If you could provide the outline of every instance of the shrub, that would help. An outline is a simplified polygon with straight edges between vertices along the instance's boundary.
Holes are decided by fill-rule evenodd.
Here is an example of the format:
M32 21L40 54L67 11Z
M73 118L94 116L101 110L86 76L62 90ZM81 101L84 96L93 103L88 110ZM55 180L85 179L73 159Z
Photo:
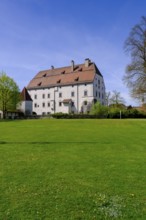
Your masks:
M120 118L120 113L121 109L114 107L113 107L109 109L108 118L118 118L116 119Z
M59 113L52 114L52 117L58 119L89 119L87 118L91 119L94 118L92 119L97 118L99 117L97 115L83 114L74 114L60 113Z
M108 107L103 105L102 106L100 102L96 102L96 103L92 105L90 112L91 115L95 115L99 118L107 118L108 112Z

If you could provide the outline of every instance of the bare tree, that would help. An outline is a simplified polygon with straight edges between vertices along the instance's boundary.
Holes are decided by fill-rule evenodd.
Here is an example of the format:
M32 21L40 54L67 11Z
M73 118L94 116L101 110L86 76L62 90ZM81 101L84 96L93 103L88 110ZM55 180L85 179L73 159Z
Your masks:
M109 106L110 105L111 93L112 92L106 92L106 105Z
M119 92L115 90L114 90L112 95L110 99L110 104L117 106L122 105L126 102L125 101L123 97L122 98L120 93L121 92Z
M126 72L124 77L124 81L130 90L132 96L135 98L141 99L141 97L144 97L146 92L146 17L143 16L141 19L140 23L134 26L130 32L129 36L125 42L125 51L131 54L131 62L128 66L127 64Z

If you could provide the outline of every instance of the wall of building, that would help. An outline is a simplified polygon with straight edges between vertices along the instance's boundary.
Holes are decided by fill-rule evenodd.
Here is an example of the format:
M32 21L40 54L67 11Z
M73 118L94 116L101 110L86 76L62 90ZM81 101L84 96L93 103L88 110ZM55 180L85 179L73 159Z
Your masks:
M96 100L100 102L100 103L104 105L106 104L105 101L105 86L103 77L97 74L96 74L94 79L93 86L94 90L93 88L93 93Z
M32 101L22 101L20 105L17 109L21 110L25 115L32 115L32 104L33 106Z
M82 111L82 107L84 104L84 102L92 102L94 98L93 95L93 85L94 84L90 83L88 84L74 85L64 86L60 86L52 88L48 88L32 90L28 90L29 93L33 101L33 109L32 111L37 113L37 115L47 114L59 112L68 113L70 112L77 113ZM75 105L64 103L62 101L67 99L71 99L74 104Z

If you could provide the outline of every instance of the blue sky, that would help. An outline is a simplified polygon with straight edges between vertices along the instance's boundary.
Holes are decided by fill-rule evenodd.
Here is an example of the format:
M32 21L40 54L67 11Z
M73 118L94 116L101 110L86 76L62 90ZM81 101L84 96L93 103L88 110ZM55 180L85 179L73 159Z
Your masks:
M126 66L130 61L130 57L124 53L123 45L132 27L139 22L142 16L146 16L146 0L58 0L0 0L0 10L1 14L0 19L0 71L4 71L15 80L21 89L28 84L35 74L41 70L48 69L53 65L56 67L70 65L70 61L74 60L76 64L83 63L85 58L89 58L94 61L104 77L107 91L118 90L125 99L127 104L137 105L136 101L130 98L128 90L122 81Z

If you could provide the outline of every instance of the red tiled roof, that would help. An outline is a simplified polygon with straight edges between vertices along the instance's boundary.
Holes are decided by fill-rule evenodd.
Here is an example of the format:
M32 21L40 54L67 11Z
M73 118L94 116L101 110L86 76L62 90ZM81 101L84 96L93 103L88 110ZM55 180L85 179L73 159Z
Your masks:
M97 74L102 76L98 69L94 63L90 63L88 67L85 66L85 64L82 64L76 65L75 64L73 72L71 66L64 67L58 68L53 68L48 70L40 71L30 82L27 87L27 89L40 88L44 87L48 87L66 85L77 84L93 82L96 72Z
M26 88L24 87L20 95L21 96L21 100L24 101L32 101L32 100Z

